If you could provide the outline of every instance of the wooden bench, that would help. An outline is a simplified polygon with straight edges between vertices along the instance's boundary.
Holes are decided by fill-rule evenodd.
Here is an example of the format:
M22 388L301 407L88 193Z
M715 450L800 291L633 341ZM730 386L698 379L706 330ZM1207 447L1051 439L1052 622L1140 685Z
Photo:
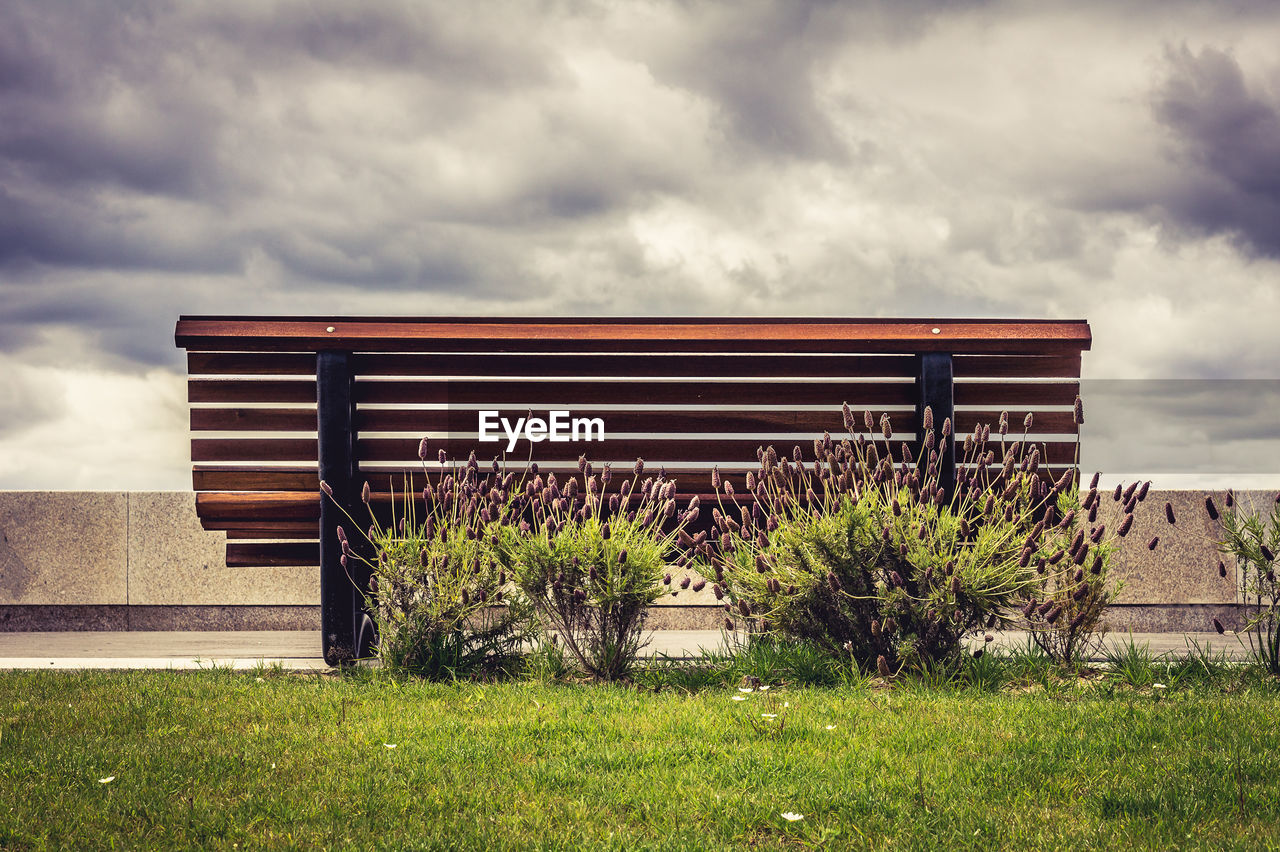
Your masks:
M486 462L507 446L477 441L479 410L496 410L511 420L556 409L604 420L606 441L520 442L510 457L520 465L531 455L545 469L574 475L578 457L630 465L638 456L678 477L683 494L709 492L712 465L741 491L760 445L810 447L824 431L843 435L841 404L890 414L896 438L914 441L923 406L931 406L937 424L952 416L960 436L1008 410L1015 425L1034 409L1034 439L1047 445L1047 473L1075 463L1076 428L1071 411L1078 389L1082 353L1092 342L1087 322L1024 320L244 317L206 316L179 319L175 342L187 350L196 507L205 529L227 531L229 566L320 565L323 654L331 664L363 650L361 598L339 564L335 526L344 519L317 490L322 477L357 519L365 512L358 495L366 480L385 501L392 475L420 471L419 438L461 463L473 451ZM954 477L954 458L947 455L943 477Z

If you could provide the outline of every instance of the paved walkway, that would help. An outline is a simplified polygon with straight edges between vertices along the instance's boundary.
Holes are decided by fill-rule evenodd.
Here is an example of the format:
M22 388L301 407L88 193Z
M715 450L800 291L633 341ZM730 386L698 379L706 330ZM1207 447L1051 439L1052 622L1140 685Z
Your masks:
M0 669L195 669L216 667L242 669L278 665L291 670L325 670L329 668L320 657L320 635L315 631L162 632L138 631L134 632L54 632L0 633ZM1208 633L1174 634L1143 633L1131 636L1138 646L1147 645L1153 655L1186 653L1190 641L1237 659L1247 656L1247 645L1242 646L1235 637ZM697 656L704 650L725 650L724 635L721 631L655 631L644 653L683 657ZM1012 631L996 634L995 647L1024 645L1027 634ZM1107 638L1110 645L1129 642L1129 634L1118 634Z

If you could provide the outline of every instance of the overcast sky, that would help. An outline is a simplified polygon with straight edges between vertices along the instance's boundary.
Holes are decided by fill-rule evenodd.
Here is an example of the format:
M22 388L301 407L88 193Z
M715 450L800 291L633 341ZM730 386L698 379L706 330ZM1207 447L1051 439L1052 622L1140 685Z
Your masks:
M1280 368L1280 4L1269 2L725 2L619 3L81 2L0 0L0 488L189 488L184 362L172 339L177 315L207 313L984 316L1088 318L1095 337L1084 367L1086 378L1278 379ZM1237 419L1230 440L1277 438L1275 408Z

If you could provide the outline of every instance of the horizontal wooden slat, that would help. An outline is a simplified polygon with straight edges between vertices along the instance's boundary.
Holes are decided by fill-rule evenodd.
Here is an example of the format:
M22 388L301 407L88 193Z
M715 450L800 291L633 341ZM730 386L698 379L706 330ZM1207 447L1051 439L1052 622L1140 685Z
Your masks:
M276 520L318 520L321 496L318 486L313 492L288 492L282 491L250 493L197 493L196 498L197 513L204 519L235 519L258 518Z
M874 377L915 375L916 363L913 355L661 354L579 354L535 353L513 354L469 353L357 353L352 366L357 374L375 376L411 376L672 377ZM188 352L188 375L314 375L316 364L314 354L297 352ZM953 367L955 377L1071 378L1080 376L1081 356L1077 353L1059 355L955 355Z
M575 412L575 416L600 417L605 421L606 435L631 432L654 433L735 433L821 432L843 430L842 415L838 409L814 411L700 411L654 409L639 411L623 411ZM378 431L475 433L478 427L478 412L465 409L423 410L364 409L357 413L357 428L363 433ZM895 423L900 419L914 428L915 412L898 411L891 414ZM527 416L527 410L503 410L499 414L515 423L515 418Z
M599 416L605 419L607 434L632 432L693 433L717 432L728 433L830 432L838 439L845 435L839 410L757 411L697 411L656 409L637 411L578 412L579 416ZM193 408L190 415L192 431L316 431L316 415L313 409L283 408ZM362 432L434 432L471 433L477 431L478 415L476 410L451 408L425 410L363 409L357 413L357 428ZM1044 433L1075 433L1077 429L1070 411L1035 411L1034 431ZM957 428L962 434L971 431L976 424L998 425L1000 410L986 409L978 411L962 410L956 413ZM914 433L917 427L914 411L888 411L894 432ZM1009 409L1011 429L1020 432L1026 409ZM500 415L512 419L528 415L526 410L500 410ZM863 417L861 410L855 412L856 426L862 431ZM873 410L873 419L877 424L883 411Z
M297 408L191 408L190 413L190 426L193 431L317 431L317 414L315 409Z
M1034 411L1033 433L1072 434L1078 433L1078 427L1074 422L1072 411ZM976 425L990 425L994 434L997 430L1001 411L993 409L957 411L955 417L958 431L962 441L964 435L972 432ZM1020 437L1022 431L1022 424L1028 411L1024 409L1008 408L1010 433Z
M211 531L225 531L228 541L257 540L316 540L318 532L318 521L298 521L264 522L258 523L251 520L228 520L212 519L207 521L202 518L202 528Z
M1075 352L1057 355L990 356L957 354L953 358L953 377L960 378L1079 378L1081 369L1081 353Z
M608 459L621 462L643 457L649 466L674 462L742 461L746 465L755 464L757 447L773 443L780 455L789 455L791 443L780 445L775 442L752 440L631 440L621 439L595 443L575 442L554 443L542 442L533 446L533 458L540 462L573 461L583 453L596 460ZM373 462L410 461L417 458L418 441L413 439L378 438L359 440L357 452L363 461ZM480 459L492 459L503 447L498 444L481 444L469 438L438 443L451 458L464 458L474 449ZM1071 461L1070 456L1062 457L1064 446L1074 452L1075 442L1047 442L1050 463ZM805 457L812 455L812 440L799 442ZM522 460L529 451L528 442L522 442L517 451ZM902 439L892 441L896 453Z
M191 441L191 456L193 461L219 461L238 462L261 461L308 461L318 459L317 439L311 438L221 438L217 439L197 438Z
M188 381L188 401L192 403L316 403L315 380L195 379Z
M260 543L228 543L227 548L227 566L232 567L315 566L319 566L319 544L314 542L262 542Z
M912 352L935 351L1001 354L1059 354L1090 348L1091 334L1084 320L883 319L879 318L835 319L805 318L753 319L729 318L646 319L642 318L516 318L214 317L180 317L174 335L178 346L192 351L314 351L342 349L369 351L453 351L475 349L497 352L581 350L588 343L602 351L805 352Z
M198 464L193 466L192 484L194 491L318 491L319 476L317 463L308 467L292 467L268 468L252 465L218 465Z
M628 378L633 377L686 377L709 378L764 377L912 377L916 368L916 359L910 355L777 355L647 354L563 354L547 353L505 354L473 353L461 354L369 353L355 356L353 368L358 375L383 376L572 377Z
M285 375L314 376L316 371L316 357L313 353L297 352L192 352L187 353L188 375Z
M732 405L736 404L807 405L839 405L846 401L867 405L905 405L913 403L913 384L839 382L825 383L782 382L768 385L757 382L651 382L551 381L543 382L504 381L357 381L355 393L358 402L368 404L445 404L540 405L565 403L577 405L608 404L634 404L638 401L653 405Z
M957 382L954 386L954 404L958 406L984 406L988 407L1026 405L1072 405L1079 392L1079 382L1028 383L978 382Z

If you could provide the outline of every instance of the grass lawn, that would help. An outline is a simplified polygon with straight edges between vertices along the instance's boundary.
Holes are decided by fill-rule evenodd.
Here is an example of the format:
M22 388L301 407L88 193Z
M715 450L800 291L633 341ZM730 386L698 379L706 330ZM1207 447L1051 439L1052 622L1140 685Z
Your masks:
M1113 681L1053 688L1031 685L988 691L914 685L774 688L748 694L724 687L695 690L560 685L534 682L431 684L369 674L345 677L217 672L0 673L0 848L345 847L484 849L794 848L1280 848L1280 693L1273 684L1242 682L1227 688L1137 688Z

